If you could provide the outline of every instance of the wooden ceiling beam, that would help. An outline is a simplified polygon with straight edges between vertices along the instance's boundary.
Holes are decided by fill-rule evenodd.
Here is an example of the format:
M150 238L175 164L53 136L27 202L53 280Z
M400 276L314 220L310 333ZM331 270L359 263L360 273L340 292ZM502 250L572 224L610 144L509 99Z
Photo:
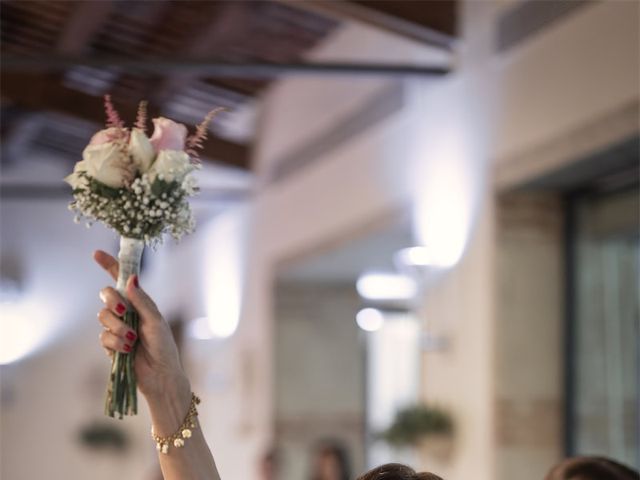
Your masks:
M357 0L351 1L339 0L309 0L302 2L298 0L276 0L294 7L301 8L338 19L362 22L385 31L416 41L448 50L452 50L456 44L457 14L457 0L420 1L416 0Z
M17 73L3 72L1 77L0 92L2 97L12 101L16 105L35 110L44 110L53 111L69 115L99 124L104 124L104 116L101 99L60 85L53 81L48 76ZM227 165L247 170L250 168L250 152L247 146L225 140L210 134L201 153L203 159L213 160ZM122 118L133 123L136 117L137 105L133 104L123 104L114 99L117 108ZM149 117L160 116L160 111L155 105L149 105Z
M108 20L109 16L113 9L113 3L109 0L105 0L98 2L78 2L72 15L71 15L59 37L56 47L57 53L65 55L78 55L83 53L87 48L96 34L100 29Z
M429 77L447 75L450 71L449 67L426 65L352 62L301 63L270 63L260 62L242 63L211 60L192 59L141 58L137 59L117 57L79 57L75 58L49 55L37 57L19 57L3 56L2 69L6 72L56 72L79 66L98 68L108 68L117 67L132 73L170 75L195 75L203 77L260 78L270 78L288 75L308 75L319 76L323 75L358 76L404 76Z
M182 52L185 57L190 58L203 59L210 55L216 46L227 39L232 32L229 27L238 24L238 11L235 4L228 2L217 4L216 14L206 29L196 35L194 39L188 47ZM159 102L165 102L171 93L178 91L185 87L195 79L200 77L190 74L169 76L160 84L154 93L154 99Z

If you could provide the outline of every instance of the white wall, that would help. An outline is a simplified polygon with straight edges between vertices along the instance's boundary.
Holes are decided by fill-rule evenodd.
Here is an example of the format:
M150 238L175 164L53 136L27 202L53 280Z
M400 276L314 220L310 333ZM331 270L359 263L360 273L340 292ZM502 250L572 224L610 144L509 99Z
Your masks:
M352 284L306 282L295 284L279 281L276 289L275 334L275 441L282 459L280 479L298 480L308 477L312 469L314 449L320 441L337 440L346 448L351 468L361 472L364 466L365 418L365 394L364 343L354 319L361 302Z
M500 198L497 205L496 238L498 253L496 257L495 336L493 352L495 362L494 383L496 431L497 478L520 478L524 480L537 480L544 477L550 466L559 461L563 453L563 405L564 347L563 338L565 305L563 252L564 248L563 208L560 199L547 193L531 194L510 194Z
M64 479L81 478L110 479L126 471L129 478L145 478L156 454L146 437L148 417L143 409L139 417L119 424L130 437L132 449L125 455L92 454L79 444L77 437L81 428L96 420L103 420L104 394L110 363L98 343L97 337L101 329L95 316L101 306L97 291L109 283L108 276L92 263L92 251L97 248L112 250L117 244L115 237L99 226L89 230L72 222L73 216L67 209L67 201L23 201L3 200L1 210L2 253L20 260L24 282L23 301L37 308L17 317L6 317L6 305L2 307L3 336L13 337L15 342L25 341L34 336L42 336L44 342L35 346L29 355L1 368L2 408L1 425L1 476L8 479L25 480L36 478ZM19 322L34 329L33 333L12 326L7 322Z
M499 133L494 156L501 159L557 137L631 102L638 102L640 79L640 34L638 24L640 6L637 1L597 1L580 9L509 52L498 61L501 78L501 111L497 125Z

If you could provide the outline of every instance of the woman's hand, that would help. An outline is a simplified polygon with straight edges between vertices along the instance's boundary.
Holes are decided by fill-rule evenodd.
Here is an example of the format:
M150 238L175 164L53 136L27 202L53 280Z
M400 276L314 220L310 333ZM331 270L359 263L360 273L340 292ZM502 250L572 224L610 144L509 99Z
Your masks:
M148 403L154 433L162 437L172 436L182 424L191 404L191 388L180 362L177 347L168 324L163 318L153 300L139 287L137 277L131 277L126 286L126 296L139 315L139 338L135 338L132 331L121 319L126 310L124 300L114 288L106 287L99 294L105 305L98 315L100 322L106 329L100 336L101 344L110 352L117 351L125 353L132 351L133 343L138 342L134 366L138 387ZM181 448L173 448L169 454L158 453L164 480L220 480L213 458L196 418L196 426L186 445ZM113 279L117 279L119 266L117 260L103 251L96 251L94 255L96 262L110 274Z
M139 390L150 403L157 402L173 393L178 399L190 397L189 383L180 362L177 348L169 326L160 313L154 302L139 286L137 277L130 277L126 287L126 292L129 301L139 314L139 338L121 319L126 310L125 301L113 287L106 287L100 291L100 297L106 306L98 313L98 319L105 329L100 336L101 345L109 352L117 351L128 354L137 340L138 344L134 367ZM110 274L113 279L117 280L119 264L115 258L103 251L95 251L94 258L98 264Z

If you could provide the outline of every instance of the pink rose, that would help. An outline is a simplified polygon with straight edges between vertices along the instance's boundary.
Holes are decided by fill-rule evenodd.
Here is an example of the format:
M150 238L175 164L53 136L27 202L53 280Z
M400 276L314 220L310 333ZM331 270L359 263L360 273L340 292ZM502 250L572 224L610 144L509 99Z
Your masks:
M90 146L97 145L101 145L107 143L112 142L122 135L120 129L111 127L113 128L104 129L99 131L93 135L89 144Z
M185 147L185 143L187 135L187 129L184 125L163 117L153 119L154 127L154 131L152 136L150 139L151 144L156 152L163 150L170 150L183 151Z

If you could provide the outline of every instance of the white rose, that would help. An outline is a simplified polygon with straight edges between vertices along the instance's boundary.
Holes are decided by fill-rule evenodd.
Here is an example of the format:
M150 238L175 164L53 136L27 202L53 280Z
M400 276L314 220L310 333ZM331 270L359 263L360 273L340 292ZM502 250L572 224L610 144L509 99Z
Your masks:
M183 151L169 150L163 150L158 153L157 158L147 173L152 183L161 174L164 180L169 182L174 181L181 182L187 174L194 170L195 166L190 161L189 155Z
M141 130L134 128L131 132L129 144L129 152L132 157L137 170L141 173L148 171L153 161L155 155L155 151L147 136Z
M110 142L97 145L90 145L86 147L83 153L83 160L84 166L88 175L103 184L113 188L121 188L126 182L133 180L133 165L129 164L128 160L120 149L118 145Z
M99 145L111 142L126 135L126 130L114 127L104 129L97 132L93 135L90 141L89 145Z
M85 161L81 161L76 163L73 173L67 176L64 180L74 189L80 188L86 186L87 182L86 178L79 176L80 172L87 172L87 166Z

